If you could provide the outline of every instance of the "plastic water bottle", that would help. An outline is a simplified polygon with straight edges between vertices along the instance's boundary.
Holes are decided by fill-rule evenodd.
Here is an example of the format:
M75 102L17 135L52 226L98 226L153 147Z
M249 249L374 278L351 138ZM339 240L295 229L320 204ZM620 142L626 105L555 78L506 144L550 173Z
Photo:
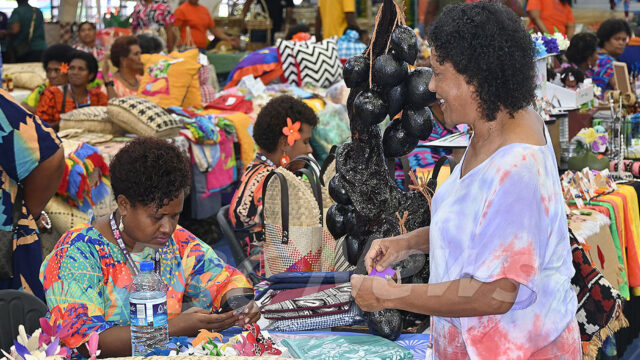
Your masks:
M165 349L168 341L168 328L167 307L166 286L159 276L153 271L154 266L152 261L143 261L140 265L140 273L134 278L130 293L130 309L132 356L145 356L156 348Z

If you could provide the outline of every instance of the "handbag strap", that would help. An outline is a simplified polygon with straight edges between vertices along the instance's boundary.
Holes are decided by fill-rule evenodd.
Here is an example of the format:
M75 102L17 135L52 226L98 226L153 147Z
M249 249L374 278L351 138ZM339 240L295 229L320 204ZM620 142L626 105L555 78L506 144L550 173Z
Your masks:
M191 34L191 27L189 26L187 26L185 31L186 35L186 44L183 44L187 46L195 47L195 44Z
M36 11L35 7L32 7L32 17L30 25L30 29L29 33L28 42L30 44L32 39L34 28L35 23Z
M63 86L63 96L62 101L61 114L64 114L66 109L66 100L68 92L68 90L67 86Z
M269 11L265 1L264 0L260 0L260 4L264 12L269 20L271 19ZM249 21L254 20L255 20L255 13L253 10L249 12Z
M323 187L325 185L324 182L320 176L320 175L319 171L320 167L317 161L313 158L309 156L305 155L301 155L296 157L289 162L285 168L289 169L290 166L295 162L301 161L310 166L312 169L314 173L315 177L320 179L320 183Z
M404 177L403 182L403 186L405 191L409 191L410 179L409 172L412 171L407 155L403 155L400 159Z
M265 0L260 0L262 7L264 11L267 16L268 19L271 19L269 11L266 3Z
M310 170L303 168L298 170L295 174L299 174L306 175L309 180L314 196L318 204L319 209L320 213L320 224L323 225L323 206L322 191L320 183L315 178L314 174Z
M320 176L323 180L324 182L324 176L329 166L332 162L336 160L336 155L338 147L337 145L333 145L330 150L329 153L325 159L322 166L320 170Z
M274 176L277 177L280 183L281 197L281 211L282 233L282 244L288 244L289 240L289 201L287 180L283 175L276 171L271 171L265 178L263 187L262 191L263 211L266 204L266 195L268 187L269 182ZM263 226L264 224L264 215L263 218Z
M437 186L437 180L441 169L444 164L448 161L451 171L452 171L456 163L453 157L449 156L443 156L438 159L433 169L432 175L427 184L428 188L434 193Z
M20 219L22 214L23 196L23 190L24 192L22 185L18 184L18 188L14 202L14 204L12 214L13 218L12 231L15 232L17 231L18 225Z

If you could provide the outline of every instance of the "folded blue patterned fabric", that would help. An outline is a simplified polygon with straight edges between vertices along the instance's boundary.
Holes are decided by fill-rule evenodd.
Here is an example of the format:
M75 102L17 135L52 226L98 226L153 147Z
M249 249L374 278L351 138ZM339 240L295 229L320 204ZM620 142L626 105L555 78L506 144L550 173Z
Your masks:
M352 271L346 271L344 272L285 272L273 275L265 280L272 284L284 283L291 284L303 284L306 286L310 286L326 284L338 284L348 282L350 282L350 278L353 273Z

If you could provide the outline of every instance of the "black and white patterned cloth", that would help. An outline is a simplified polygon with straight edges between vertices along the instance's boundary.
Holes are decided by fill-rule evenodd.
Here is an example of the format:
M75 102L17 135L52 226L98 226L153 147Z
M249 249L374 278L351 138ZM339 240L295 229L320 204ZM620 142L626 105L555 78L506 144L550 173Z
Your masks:
M128 96L130 97L116 98L109 100L109 106L115 106L124 109L132 116L128 119L118 119L112 118L112 120L131 132L131 128L137 128L134 126L127 126L126 122L139 122L157 132L162 132L174 128L178 129L183 125L180 121L172 116L164 109L151 101L135 96ZM140 134L144 136L149 134Z
M362 311L354 302L347 312L337 314L294 319L280 320L274 321L267 326L267 330L282 331L298 331L323 329L341 326L345 326L363 323Z
M289 40L283 40L281 39L277 40L276 45L280 61L283 71L284 82L288 84L299 85L299 72L294 53L294 48L299 47L307 47L314 43L315 43L315 37L311 37L310 41L305 41L297 42Z
M262 310L263 313L293 313L298 312L308 314L310 310L329 309L336 311L341 307L350 303L351 295L351 283L345 283L328 289L293 299L279 302L267 305Z

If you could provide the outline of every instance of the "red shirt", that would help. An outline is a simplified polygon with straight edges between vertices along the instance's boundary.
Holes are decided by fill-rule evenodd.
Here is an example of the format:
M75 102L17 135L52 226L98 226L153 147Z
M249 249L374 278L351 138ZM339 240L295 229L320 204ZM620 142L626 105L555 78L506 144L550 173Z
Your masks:
M557 0L529 0L526 11L536 10L540 10L540 17L550 33L554 33L556 28L558 32L562 33L566 35L566 30L567 24L573 23L575 22L571 7Z
M36 115L46 122L52 124L54 124L60 121L60 115L62 111L62 105L64 93L61 87L54 86L46 89L42 94L39 100L36 110ZM98 89L88 89L88 99L91 106L106 106L108 102L108 98L107 95ZM70 111L76 109L76 105L70 92L68 90L66 98L65 113Z

